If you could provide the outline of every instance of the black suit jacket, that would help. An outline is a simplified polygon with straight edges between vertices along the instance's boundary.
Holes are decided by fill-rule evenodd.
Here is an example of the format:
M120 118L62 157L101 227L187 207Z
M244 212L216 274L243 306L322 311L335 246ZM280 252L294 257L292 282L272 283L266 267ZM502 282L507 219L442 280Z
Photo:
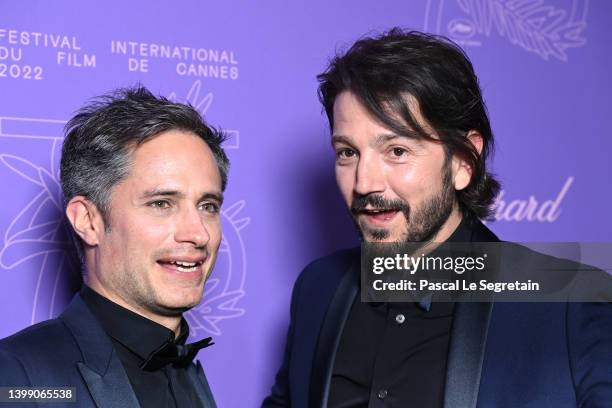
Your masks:
M456 303L447 360L447 369L444 397L444 408L511 407L603 407L612 405L612 306L607 303L482 303ZM359 287L357 268L360 262L359 248L340 252L313 262L298 277L292 295L289 330L283 361L271 393L263 402L263 407L326 407L333 367L343 329ZM527 262L556 262L554 258L540 255L517 245L512 256L504 257L503 267L513 271L527 269ZM498 241L497 237L480 222L474 220L472 242Z
M55 407L135 408L140 406L111 341L100 324L77 293L67 309L57 318L39 323L0 341L0 386L23 386L76 387L77 403L51 404ZM204 407L216 407L209 385L199 362L189 365L188 371L197 393Z

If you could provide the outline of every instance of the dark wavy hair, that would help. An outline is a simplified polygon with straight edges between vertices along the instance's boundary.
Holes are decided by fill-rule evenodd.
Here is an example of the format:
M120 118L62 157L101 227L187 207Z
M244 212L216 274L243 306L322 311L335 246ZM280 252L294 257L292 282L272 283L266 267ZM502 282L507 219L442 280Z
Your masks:
M201 138L211 150L216 161L221 177L223 191L226 187L230 161L221 146L226 137L224 133L206 124L196 110L190 105L173 102L163 97L155 96L143 86L139 85L131 88L121 89L95 99L90 103L80 109L65 127L66 136L63 144L60 171L61 186L66 202L76 196L85 196L98 208L105 222L108 220L110 194L113 187L128 176L131 163L131 154L138 146L164 132L172 130L179 130L193 133ZM78 253L82 258L82 243L79 237L73 233Z
M350 91L359 99L370 113L384 125L396 133L407 137L431 140L443 144L447 157L455 155L467 161L472 169L472 179L465 189L455 192L462 212L484 219L490 216L492 203L501 185L486 168L486 162L493 149L493 135L477 78L470 60L460 47L445 37L394 28L380 36L360 39L345 53L336 55L331 61L326 71L317 77L320 83L318 94L333 132L333 106L337 96L344 91ZM417 100L421 115L435 131L435 135L429 134L417 121L414 113L409 106L409 96ZM480 154L466 136L470 130L476 130L482 135L483 147Z

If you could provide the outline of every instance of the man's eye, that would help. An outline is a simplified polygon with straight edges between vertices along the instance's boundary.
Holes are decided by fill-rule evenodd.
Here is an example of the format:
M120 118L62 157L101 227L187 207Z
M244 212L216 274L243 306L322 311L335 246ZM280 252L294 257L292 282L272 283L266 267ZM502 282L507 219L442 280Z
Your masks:
M396 147L391 150L392 156L393 156L398 158L403 156L408 153L408 150L404 148L398 147Z
M214 214L218 213L220 210L220 206L215 203L210 202L206 202L201 204L200 207L203 211Z
M342 150L338 150L336 154L339 159L346 159L354 157L356 154L356 152L354 150L350 149L340 149Z
M164 200L157 200L150 202L148 205L153 208L160 209L166 209L170 207L170 203L168 201Z

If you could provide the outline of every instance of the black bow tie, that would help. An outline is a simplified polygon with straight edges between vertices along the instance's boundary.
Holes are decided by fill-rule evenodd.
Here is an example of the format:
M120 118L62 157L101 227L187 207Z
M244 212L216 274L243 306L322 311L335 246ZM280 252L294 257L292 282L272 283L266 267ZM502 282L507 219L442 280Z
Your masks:
M146 371L155 371L169 364L172 364L180 366L186 366L193 361L199 350L205 348L214 344L211 336L202 340L189 344L177 344L173 341L168 341L156 350L155 349L139 367Z

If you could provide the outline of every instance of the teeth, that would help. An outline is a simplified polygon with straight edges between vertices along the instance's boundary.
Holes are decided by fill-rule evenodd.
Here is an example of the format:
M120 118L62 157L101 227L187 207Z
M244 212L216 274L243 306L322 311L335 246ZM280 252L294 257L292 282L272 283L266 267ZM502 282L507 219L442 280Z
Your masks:
M191 262L177 261L173 261L172 263L180 267L192 268L196 266L199 263L195 262Z

